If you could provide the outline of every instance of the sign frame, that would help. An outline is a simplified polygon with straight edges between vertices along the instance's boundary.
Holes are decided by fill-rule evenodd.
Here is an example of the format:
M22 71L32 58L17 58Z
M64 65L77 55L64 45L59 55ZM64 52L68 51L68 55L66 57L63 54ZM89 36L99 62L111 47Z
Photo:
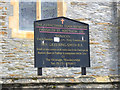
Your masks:
M88 55L87 55L89 60L88 61L88 65L87 66L83 66L81 67L82 75L86 75L86 67L90 67L90 51L89 38L89 24L88 24L78 21L71 19L70 19L66 17L55 17L57 18L53 18L41 20L34 21L34 58L35 60L34 61L35 67L38 67L38 75L42 75L42 67L39 67L35 64L37 64L36 59L37 59L36 56L37 55L36 52L36 32L35 34L36 26L36 22L40 22L50 20L62 19L61 20L62 25L64 23L64 19L67 20L69 20L76 23L83 24L87 26L87 43L88 43L87 47L88 51ZM59 66L51 66L53 67L57 67ZM59 67L64 67L65 66L61 66ZM44 66L47 67L49 66ZM50 65L49 67L51 67ZM57 40L57 39L56 38L56 40ZM73 67L73 66L72 65L72 67ZM75 67L76 67L76 66L75 65ZM77 65L77 67L78 67L78 66ZM80 67L80 66L79 65L79 67Z

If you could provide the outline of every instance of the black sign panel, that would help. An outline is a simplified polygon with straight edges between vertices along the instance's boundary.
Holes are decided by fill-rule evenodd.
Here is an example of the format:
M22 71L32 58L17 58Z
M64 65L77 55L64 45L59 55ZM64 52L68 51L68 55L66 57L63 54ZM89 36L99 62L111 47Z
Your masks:
M89 25L81 22L77 21L64 17L58 17L56 18L49 19L43 20L39 20L34 22L34 45L35 63L35 67L90 67L90 59L89 42Z

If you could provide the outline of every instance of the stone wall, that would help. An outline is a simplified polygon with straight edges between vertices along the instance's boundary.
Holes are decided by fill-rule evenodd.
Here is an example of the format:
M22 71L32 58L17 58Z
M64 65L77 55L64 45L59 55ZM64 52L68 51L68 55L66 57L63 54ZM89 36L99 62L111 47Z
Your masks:
M91 67L87 68L87 75L98 75L102 76L113 75L117 75L118 73L118 67L120 68L120 65L118 66L118 57L120 54L118 56L118 45L119 47L118 40L118 31L119 27L117 28L118 19L120 19L116 17L120 15L117 14L117 8L120 4L115 2L83 2L76 2L80 0L69 0L66 4L67 9L66 13L66 17L77 20L83 22L88 23L90 27L90 50ZM37 70L34 66L34 40L32 39L25 39L15 38L11 37L11 33L12 31L9 27L9 16L12 15L11 12L12 7L9 2L6 2L0 1L0 24L1 32L0 30L1 44L0 42L1 47L0 52L2 60L0 63L2 66L2 72L0 72L1 77L2 76L37 76ZM68 75L77 76L81 75L81 71L80 68L61 68L57 67L59 68L43 68L43 76L57 76L59 75L64 76Z
M34 45L33 40L26 39L12 38L11 35L12 30L10 29L9 28L9 24L8 19L9 21L9 17L11 14L12 9L11 11L11 9L12 7L9 2L0 2L0 12L1 16L0 14L1 23L0 27L1 29L1 33L0 31L2 42L1 40L1 44L2 50L1 48L2 60L1 62L2 66L2 73L1 71L2 76L12 76L16 75L14 76L21 75L28 75L28 72L30 72L29 75L35 75L36 71L35 72L36 68L35 70L33 62L34 62L34 61L33 57L34 59Z
M117 9L118 13L117 11L118 15L117 13L118 17L118 45L119 45L118 49L119 47L118 52L118 72L120 75L120 1L118 4L118 11Z
M80 88L85 89L83 88L88 88L88 90L90 89L91 90L95 90L99 88L99 89L101 88L105 88L100 90L119 90L120 86L118 85L120 84L119 79L120 77L118 76L101 76L103 77L99 76L88 76L72 77L73 76L69 77L66 76L62 77L40 77L36 76L38 77L24 77L26 78L22 77L6 77L2 78L3 80L3 84L2 86L3 90L6 88L8 90L14 90L12 89L16 90L20 89L21 90L27 89L31 90L36 89L34 90L41 88L44 90L45 89L60 90L58 89L63 90L67 90L65 89L74 90L80 90Z
M117 3L115 2L85 2L87 3L80 2L76 2L76 0L72 0L74 1L67 2L67 17L82 21L89 24L90 28L90 47L91 53L90 51L91 57L91 68L88 68L88 72L91 74L96 75L103 75L118 74L118 39L117 18Z

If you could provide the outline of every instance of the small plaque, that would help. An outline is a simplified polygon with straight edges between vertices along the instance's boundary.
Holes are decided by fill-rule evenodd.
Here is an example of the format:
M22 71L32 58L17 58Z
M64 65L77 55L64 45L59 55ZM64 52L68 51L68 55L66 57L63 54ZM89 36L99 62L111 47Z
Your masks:
M54 37L54 42L60 42L60 38L58 37Z

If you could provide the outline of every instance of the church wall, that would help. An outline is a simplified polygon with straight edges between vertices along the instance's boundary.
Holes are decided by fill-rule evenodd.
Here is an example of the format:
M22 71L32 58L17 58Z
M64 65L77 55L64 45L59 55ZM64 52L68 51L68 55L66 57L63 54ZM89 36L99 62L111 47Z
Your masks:
M114 2L87 2L85 3L81 2L77 2L77 0L71 0L67 2L66 3L66 17L77 20L83 22L88 23L90 27L89 26L90 32L90 50L91 67L87 67L87 75L98 75L103 76L114 75L118 75L118 70L120 70L120 65L118 65L118 62L120 54L118 50L119 46L118 38L119 34L118 30L119 28L117 24L119 19L119 16L117 12L119 12L117 8L120 6L119 3ZM1 47L0 52L2 60L1 59L2 70L0 73L3 76L37 76L37 68L34 68L34 40L25 38L26 39L17 38L13 38L11 34L13 29L9 28L9 16L13 16L13 8L10 4L9 2L2 2L1 0L0 5L0 28L1 28L0 32L1 42ZM43 68L43 76L57 76L59 75L64 76L69 75L73 76L77 76L81 75L81 68L75 68L71 67L73 68Z

